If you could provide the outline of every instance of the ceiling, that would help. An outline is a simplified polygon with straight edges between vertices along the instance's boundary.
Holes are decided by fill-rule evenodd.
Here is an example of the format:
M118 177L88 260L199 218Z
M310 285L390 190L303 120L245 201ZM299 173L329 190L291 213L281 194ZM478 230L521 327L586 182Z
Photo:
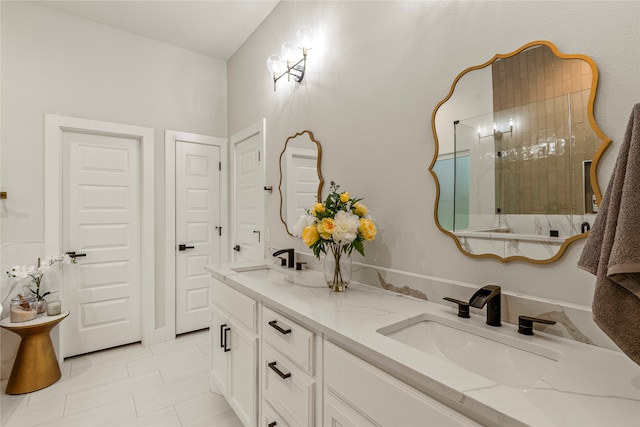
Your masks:
M64 1L49 0L34 2L40 5L145 37L164 42L211 57L225 61L231 57L277 5L280 0L171 0L167 1L147 0L116 0L106 1L102 0Z

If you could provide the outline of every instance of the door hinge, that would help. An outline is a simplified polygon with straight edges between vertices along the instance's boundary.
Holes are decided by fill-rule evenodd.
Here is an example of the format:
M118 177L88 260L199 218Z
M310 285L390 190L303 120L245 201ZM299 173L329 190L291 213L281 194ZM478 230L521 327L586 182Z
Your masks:
M258 150L258 162L262 161L261 160L261 152L262 151Z
M220 172L222 169L222 164L220 161L218 165L220 167L218 168Z

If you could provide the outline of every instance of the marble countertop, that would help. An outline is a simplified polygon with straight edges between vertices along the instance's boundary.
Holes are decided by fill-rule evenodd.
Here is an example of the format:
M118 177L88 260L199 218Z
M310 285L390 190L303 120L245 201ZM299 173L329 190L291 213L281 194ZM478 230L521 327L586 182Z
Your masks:
M621 353L536 331L534 337L517 334L517 326L505 323L499 329L485 325L485 317L473 314L470 319L457 318L455 307L420 300L353 282L345 293L333 293L328 290L321 273L310 270L299 272L273 266L273 259L206 267L213 277L291 317L414 387L484 424L501 425L519 425L640 426L640 367ZM376 331L391 325L405 322L407 326L425 313L465 323L475 329L482 328L522 341L524 347L533 343L552 349L561 355L557 363L532 386L519 387L500 384L461 368L452 362L431 356ZM290 280L255 280L237 269L267 266L288 273Z

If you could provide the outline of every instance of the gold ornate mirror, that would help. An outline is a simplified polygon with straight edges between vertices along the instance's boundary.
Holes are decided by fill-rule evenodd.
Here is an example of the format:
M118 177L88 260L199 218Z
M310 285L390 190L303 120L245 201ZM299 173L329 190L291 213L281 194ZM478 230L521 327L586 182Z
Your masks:
M436 147L434 157L429 169L436 183L435 221L440 230L452 237L459 250L468 256L493 258L503 261L521 260L536 263L548 263L557 260L572 241L585 237L595 217L601 196L596 177L596 170L600 157L611 141L601 131L595 121L593 111L599 73L593 60L582 54L561 54L551 42L535 40L508 54L497 54L486 63L465 69L455 79L448 94L436 107L432 115L432 126Z
M288 234L293 235L291 231L302 214L320 199L324 181L321 172L321 157L322 151L320 142L315 139L313 133L307 129L287 138L280 156L280 180L278 189L280 194L280 217Z

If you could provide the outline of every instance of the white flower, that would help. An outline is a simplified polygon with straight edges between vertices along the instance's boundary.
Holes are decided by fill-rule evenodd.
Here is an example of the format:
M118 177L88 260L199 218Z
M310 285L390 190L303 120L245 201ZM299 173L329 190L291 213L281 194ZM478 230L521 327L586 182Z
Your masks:
M315 217L312 216L307 214L304 214L299 217L297 222L296 224L292 229L292 234L297 237L300 237L304 228L315 223Z
M344 245L352 242L356 239L360 222L360 220L358 216L350 212L340 211L336 213L334 220L335 222L335 227L332 236L334 242Z
M26 278L29 274L33 272L35 268L34 266L26 266L16 265L8 272L10 277L14 277L20 279Z

